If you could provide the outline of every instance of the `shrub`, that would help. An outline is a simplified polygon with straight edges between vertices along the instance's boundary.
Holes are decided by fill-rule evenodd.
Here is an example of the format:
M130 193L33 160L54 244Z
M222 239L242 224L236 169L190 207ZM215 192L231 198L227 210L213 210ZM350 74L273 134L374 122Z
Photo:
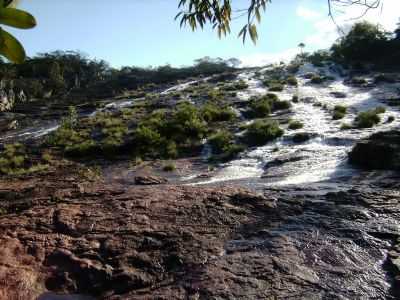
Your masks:
M262 98L254 99L250 102L251 116L255 118L263 118L268 116L271 112L272 111L271 106L271 102L268 98L264 97Z
M279 92L283 91L284 87L284 85L279 83L273 83L275 84L271 84L269 87L269 91Z
M292 142L298 143L302 143L309 140L311 137L311 135L310 134L305 132L300 132L302 133L297 133L293 136L292 140L294 141Z
M221 130L215 134L210 137L208 141L212 148L214 154L218 155L217 159L224 161L232 159L236 157L238 153L242 152L245 148L244 146L239 144L235 144L233 135L229 132L225 130ZM215 155L212 159L216 159Z
M184 103L179 106L173 113L169 121L163 121L166 122L165 127L167 136L171 138L176 141L184 141L188 143L195 143L200 141L205 135L208 129L206 123L202 118L200 110L196 108L193 104L188 103Z
M289 101L280 101L277 95L272 93L268 93L260 98L255 98L251 99L250 104L250 117L257 118L263 118L268 116L272 112L280 110L288 109L292 106Z
M47 138L47 142L50 146L54 146L60 148L65 153L69 155L76 156L82 156L87 155L93 152L96 147L96 143L92 140L90 136L89 131L85 130L77 130L69 127L65 125L62 125Z
M382 106L379 106L375 108L376 115L377 114L382 114L386 112L386 108Z
M4 146L4 150L0 154L0 174L7 175L19 175L31 173L43 170L48 168L48 165L39 163L34 165L32 163L29 159L25 149L24 145L18 143L13 144L8 144Z
M339 120L344 118L345 115L346 114L339 111L334 111L332 117L333 120Z
M312 73L306 73L304 76L304 78L309 79L313 79L311 78L318 76L316 74Z
M355 77L351 79L351 83L354 84L360 85L368 83L366 82L368 81L364 78L359 77Z
M269 89L269 91L278 91L278 92L283 90L285 82L281 80L277 79L267 79L263 81L264 86L268 87Z
M397 80L393 77L386 74L379 74L375 76L374 81L376 83L395 83L396 81Z
M248 88L249 87L247 83L243 80L239 80L239 81L234 83L233 85L236 90L243 90Z
M360 22L353 25L353 26L349 32L335 44L331 47L332 53L332 57L337 61L352 64L368 63L368 64L376 62L382 59L388 49L387 37L387 33L378 26L367 22Z
M336 105L334 108L332 119L333 117L333 120L338 120L344 118L345 115L347 111L347 107L340 105Z
M294 130L298 129L303 128L304 124L302 122L298 121L290 121L288 127L288 129L293 130Z
M369 111L360 112L357 116L355 120L355 126L358 128L370 128L378 124L381 120L379 116L375 110L367 110Z
M211 103L207 103L202 107L201 112L202 116L205 121L210 122L230 121L236 118L236 114L235 113L231 108L227 107L225 107L221 108L214 104Z
M160 133L155 128L151 128L150 126L143 125L139 125L134 134L135 142L136 145L140 152L153 152L154 154L154 149L157 149L160 145L162 140L161 137Z
M246 147L244 145L238 144L229 144L224 148L223 153L219 156L220 160L225 161L231 160L235 158L240 152L244 151Z
M311 79L311 83L315 84L319 84L323 83L324 80L323 77L322 77L318 75L313 75Z
M287 72L288 72L292 74L294 74L298 72L301 65L301 64L293 62L289 64L286 68Z
M163 166L163 171L168 172L172 172L176 170L176 168L175 164L171 163L169 163Z
M394 121L395 119L395 117L393 116L389 116L387 120L387 123L390 123Z
M346 123L342 123L340 129L343 130L347 130L352 129L352 126L351 125Z
M213 152L218 154L223 153L227 146L232 145L233 141L233 136L229 131L225 130L221 130L216 133L210 137L208 141L212 148Z
M17 143L15 144L11 144L5 145L5 149L4 150L0 155L0 173L5 174L11 174L15 172L15 170L23 168L26 162L26 157L25 150L22 144Z
M298 84L298 83L297 79L293 76L289 76L286 80L287 84L288 84L292 86L297 86Z
M284 131L280 128L278 123L276 121L264 120L258 120L249 125L245 134L244 139L245 143L250 146L258 146L263 145L268 142L273 140L283 135Z
M290 102L286 100L281 101L277 100L279 101L274 101L272 104L272 109L273 111L289 109L291 106Z
M298 95L293 95L292 100L292 102L297 103L299 102L299 98Z

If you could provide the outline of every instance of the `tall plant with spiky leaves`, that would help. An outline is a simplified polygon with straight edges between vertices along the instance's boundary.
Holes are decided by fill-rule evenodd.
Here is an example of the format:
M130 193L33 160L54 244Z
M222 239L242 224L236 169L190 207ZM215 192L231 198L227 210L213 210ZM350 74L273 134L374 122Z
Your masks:
M0 0L0 25L2 24L8 26L21 29L28 29L32 28L36 26L36 21L34 17L27 12L18 9L14 7L15 1L9 0ZM26 56L24 48L18 40L8 32L6 31L0 26L0 55L5 57L12 62L17 63L22 63L25 59Z

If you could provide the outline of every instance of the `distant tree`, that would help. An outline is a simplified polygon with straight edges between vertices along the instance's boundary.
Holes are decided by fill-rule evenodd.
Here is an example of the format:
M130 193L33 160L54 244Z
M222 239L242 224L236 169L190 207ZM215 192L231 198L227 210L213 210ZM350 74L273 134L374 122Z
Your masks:
M57 61L53 61L51 65L49 71L49 75L48 75L50 82L51 87L55 88L57 90L65 88L65 84L63 75L61 70L60 65Z
M301 42L301 44L300 42L298 46L300 49L301 54L303 54L303 51L305 47L305 44Z
M378 26L367 22L356 23L351 29L350 32L331 47L333 59L347 63L373 63L384 58L387 53L391 52L389 34Z
M226 63L230 66L234 68L236 68L240 66L242 62L240 59L235 58L231 58L227 60Z
M398 26L396 30L394 31L395 35L395 39L400 40L400 22L396 24L398 25L396 26Z

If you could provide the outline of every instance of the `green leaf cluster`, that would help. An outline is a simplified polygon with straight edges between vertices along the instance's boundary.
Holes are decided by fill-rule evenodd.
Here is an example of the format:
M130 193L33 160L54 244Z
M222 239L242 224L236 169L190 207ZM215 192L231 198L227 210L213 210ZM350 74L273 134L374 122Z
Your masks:
M11 7L12 1L6 0L0 0L0 24L20 29L28 29L32 28L36 26L36 20L32 15L27 12ZM0 55L4 56L9 60L15 63L22 63L25 59L26 56L25 51L21 43L12 35L1 27L0 28Z

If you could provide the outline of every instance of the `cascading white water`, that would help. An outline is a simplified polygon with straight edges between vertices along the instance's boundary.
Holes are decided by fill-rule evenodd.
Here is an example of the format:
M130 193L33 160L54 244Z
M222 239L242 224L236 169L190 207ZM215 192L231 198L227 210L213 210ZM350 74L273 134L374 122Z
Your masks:
M300 99L307 99L298 103L293 103L292 109L293 113L292 119L303 122L304 128L296 130L286 130L284 136L276 141L249 151L240 158L225 165L210 179L200 183L208 183L244 179L256 179L263 176L262 184L269 185L284 185L317 182L350 175L355 171L347 162L347 153L358 139L365 137L376 131L385 130L400 126L400 112L396 109L384 104L379 100L391 97L396 94L396 84L382 84L374 88L361 88L345 85L342 78L335 72L326 67L318 69L309 64L304 64L296 75L298 82L298 88L288 87L283 92L277 93L281 100L290 100L294 95L298 95ZM379 106L386 107L386 112L381 115L382 121L378 126L368 129L361 129L341 130L342 123L352 123L358 112L367 110ZM266 92L260 81L254 78L254 73L245 73L239 76L249 84L249 89L238 94L243 99L248 99L252 96L262 94ZM302 75L311 72L316 73L321 71L335 79L325 84L319 85L310 84ZM348 112L343 120L332 120L331 112L334 106L340 104L348 107ZM291 141L291 137L298 132L305 132L310 133L312 137L308 142L296 144ZM345 94L346 98L337 98L331 92L341 92ZM395 121L391 123L385 123L389 115L395 117ZM275 167L272 163L278 160L286 162Z

